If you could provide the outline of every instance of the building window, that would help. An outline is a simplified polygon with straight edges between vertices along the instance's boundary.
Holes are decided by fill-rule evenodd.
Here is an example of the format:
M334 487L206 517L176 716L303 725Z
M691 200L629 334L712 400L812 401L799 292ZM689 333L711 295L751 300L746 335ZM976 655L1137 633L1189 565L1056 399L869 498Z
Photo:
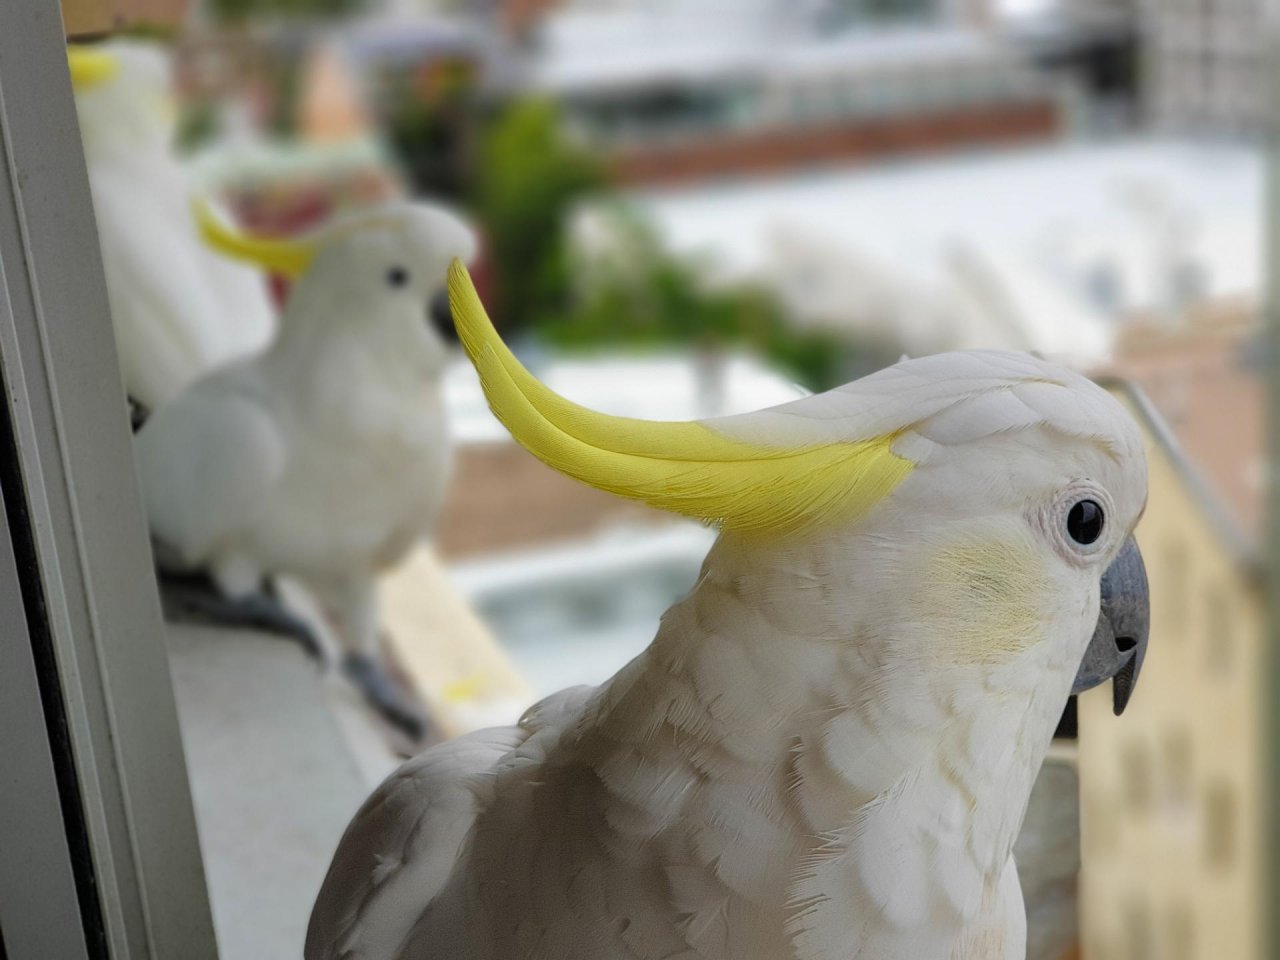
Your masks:
M1163 576L1152 591L1158 598L1167 613L1162 629L1167 629L1172 636L1182 638L1186 636L1189 610L1188 598L1189 575L1186 545L1181 540L1172 540L1164 546Z
M1145 899L1140 896L1134 896L1125 912L1126 934L1127 945L1126 960L1149 960L1153 957L1152 946L1152 925L1149 905Z
M1227 589L1222 585L1215 585L1206 597L1204 634L1207 647L1208 672L1213 676L1222 678L1230 676L1234 666L1236 655L1236 641L1232 608Z
M1195 943L1195 930L1194 913L1190 904L1186 902L1177 902L1171 906L1168 915L1168 923L1166 928L1168 949L1164 954L1171 960L1192 960L1196 956Z
M1124 786L1127 806L1134 811L1144 812L1150 809L1152 795L1152 779L1151 758L1145 746L1141 741L1134 739L1127 743L1122 756Z
M1177 808L1190 808L1193 792L1192 769L1192 743L1190 734L1187 728L1180 726L1166 732L1164 743L1164 787L1166 800L1169 806Z
M1217 869L1227 869L1233 864L1235 857L1238 812L1236 798L1230 785L1220 781L1209 785L1205 795L1204 858L1208 865Z
M1093 960L1110 960L1113 955L1110 942L1099 930L1084 930L1085 942L1085 955Z
M1092 864L1098 863L1120 856L1124 839L1123 831L1114 812L1117 801L1112 792L1082 785L1080 802L1082 851L1085 862Z

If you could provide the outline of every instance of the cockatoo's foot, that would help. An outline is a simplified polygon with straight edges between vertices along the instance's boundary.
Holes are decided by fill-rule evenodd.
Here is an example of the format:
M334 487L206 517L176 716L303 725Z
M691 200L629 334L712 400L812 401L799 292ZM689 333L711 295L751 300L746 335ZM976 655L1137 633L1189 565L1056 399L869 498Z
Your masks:
M132 433L137 433L145 423L150 415L150 410L145 404L128 395L127 400L131 429Z
M343 662L344 671L353 684L361 691L368 705L384 717L389 723L412 739L416 743L422 742L429 733L431 725L418 706L379 660L373 656L362 653L348 653Z
M165 618L176 621L194 621L221 625L233 628L253 629L290 638L299 642L311 657L322 660L322 648L313 630L303 619L292 612L269 589L255 591L236 598L225 597L206 573L175 573L162 570L159 577Z

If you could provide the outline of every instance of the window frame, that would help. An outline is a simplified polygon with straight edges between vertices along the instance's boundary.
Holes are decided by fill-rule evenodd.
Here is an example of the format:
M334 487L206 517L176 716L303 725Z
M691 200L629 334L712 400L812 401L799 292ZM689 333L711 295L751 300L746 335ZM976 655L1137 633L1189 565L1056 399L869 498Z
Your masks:
M0 927L8 957L216 959L217 951L168 663L159 600L136 475L85 165L65 57L63 24L50 0L0 2L0 380L8 442L0 453L8 480L0 523L0 717L14 716L0 744L1 771L29 770L31 781L0 783Z

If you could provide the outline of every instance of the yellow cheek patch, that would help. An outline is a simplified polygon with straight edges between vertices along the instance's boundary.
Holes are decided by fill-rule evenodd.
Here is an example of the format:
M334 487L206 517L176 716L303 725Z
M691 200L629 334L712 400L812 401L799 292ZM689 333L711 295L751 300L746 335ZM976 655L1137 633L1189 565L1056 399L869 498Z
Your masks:
M676 513L746 532L792 532L857 518L886 497L908 476L916 464L891 450L896 434L850 441L784 448L763 446L732 439L701 422L655 422L605 415L579 406L553 392L525 369L498 337L463 266L455 261L448 274L451 307L460 338L477 371L492 410L520 444L552 467L591 486Z
M936 632L935 651L939 657L953 663L993 665L1009 661L1038 643L1045 634L1045 604L1052 586L1044 570L1042 555L1029 538L1016 535L961 543L944 548L932 558L921 590L922 612Z

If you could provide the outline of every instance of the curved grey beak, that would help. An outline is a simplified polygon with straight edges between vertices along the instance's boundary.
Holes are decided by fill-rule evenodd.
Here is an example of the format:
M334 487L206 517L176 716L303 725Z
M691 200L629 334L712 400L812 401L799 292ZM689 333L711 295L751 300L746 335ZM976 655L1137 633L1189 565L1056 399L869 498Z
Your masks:
M446 344L457 344L459 340L451 311L449 296L447 289L440 289L429 298L426 309L427 318L431 325L442 338Z
M1131 697L1146 653L1149 628L1149 602L1148 583L1142 558L1135 540L1131 535L1102 577L1100 611L1094 634L1087 648L1072 688L1072 694L1078 694L1111 679L1113 684L1113 710L1120 716Z

